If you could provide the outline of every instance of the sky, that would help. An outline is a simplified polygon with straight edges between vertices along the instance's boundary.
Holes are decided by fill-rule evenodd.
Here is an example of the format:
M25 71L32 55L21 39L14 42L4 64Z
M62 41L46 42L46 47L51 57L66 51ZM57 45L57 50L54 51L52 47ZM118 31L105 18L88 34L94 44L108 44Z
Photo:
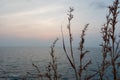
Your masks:
M10 46L8 47L21 46L50 46L54 40L58 37L59 38L58 45L61 45L61 25L62 25L65 37L66 44L68 44L68 40L67 38L68 32L67 27L66 27L68 23L67 18L68 17L67 15L69 7L73 7L74 8L74 12L73 13L74 17L72 21L70 22L72 23L71 25L73 37L73 42L75 46L78 46L80 39L81 30L83 29L85 24L89 23L90 24L86 33L86 41L85 45L89 47L94 47L99 46L101 40L100 29L102 25L103 25L105 21L105 17L107 13L107 6L111 4L113 0L0 0L0 45L1 47L5 47Z

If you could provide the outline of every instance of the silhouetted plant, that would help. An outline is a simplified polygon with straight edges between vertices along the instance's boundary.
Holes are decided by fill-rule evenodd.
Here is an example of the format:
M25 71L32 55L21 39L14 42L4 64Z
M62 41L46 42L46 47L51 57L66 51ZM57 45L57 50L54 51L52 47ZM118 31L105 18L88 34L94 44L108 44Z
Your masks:
M53 43L51 46L50 50L51 49L50 53L51 59L51 60L47 66L46 69L47 73L46 71L45 76L50 80L59 80L60 77L59 76L57 69L58 69L57 64L57 58L56 58L54 53L55 51L54 47L55 49L55 45L58 40L58 37Z
M110 38L108 31L109 33L109 27L110 21L109 16L110 18L110 12L106 17L106 22L101 29L102 36L103 42L100 46L102 46L102 58L103 56L100 72L99 70L100 80L104 80L103 79L105 72L106 68L107 69L110 64L111 63L107 60L107 56L110 51L110 47L109 43L110 41L109 42Z
M42 80L44 80L44 78L48 78L48 80L59 80L60 76L58 75L57 66L57 58L56 58L54 53L55 49L54 50L55 46L55 45L58 40L58 37L53 43L53 45L52 43L50 50L51 48L50 52L51 60L47 66L46 68L46 72L45 73L41 73L41 72L38 66L33 63L32 62L32 66L36 69L34 70L37 70L38 73L36 74L28 72L26 73L32 76L34 76L39 79Z
M65 40L64 42L64 37L62 29L62 25L61 27L62 39L63 45L63 49L67 57L67 58L69 61L71 65L71 66L74 70L76 78L76 80L78 80L78 75L77 70L74 59L73 48L72 42L73 40L71 30L71 21L73 18L73 14L71 13L75 10L71 7L70 6L67 16L68 14L68 25L67 26L69 34L70 50L70 51L72 59L70 58L66 49Z
M115 0L112 5L108 7L109 11L108 15L106 17L106 22L101 29L102 38L102 42L103 41L101 45L102 49L102 59L100 64L98 64L98 69L94 70L89 70L92 71L92 74L88 74L87 76L84 75L88 70L90 64L92 64L92 61L90 60L87 61L89 62L84 62L84 59L87 54L89 51L85 49L84 42L85 44L85 33L89 24L86 24L84 28L80 37L80 41L78 51L79 49L80 54L79 55L79 63L77 63L75 62L74 54L73 49L73 39L71 29L71 21L73 18L73 14L71 13L75 10L71 7L70 6L67 16L68 14L68 23L67 27L69 36L70 52L70 56L66 48L65 42L64 40L64 36L62 28L62 25L61 28L63 49L69 62L71 66L74 71L76 80L91 80L95 78L99 76L98 80L106 80L107 78L106 71L109 70L112 72L113 76L113 80L118 80L120 79L118 74L120 66L120 38L118 41L117 37L118 38L116 34L116 30L117 18L119 13L118 8L119 10L119 0ZM46 77L50 80L58 80L59 78L57 61L54 53L55 51L55 45L58 39L56 39L51 46L50 57L51 55L51 60L47 66L46 69L47 72L43 74L42 75L38 67L33 63L32 65L35 67L39 74L37 74L40 79L42 80L44 76L45 77ZM80 66L78 68L77 64ZM112 70L111 68L112 66Z
M82 31L81 38L80 36L81 42L80 40L79 48L78 48L80 52L80 55L79 60L80 58L80 64L78 72L79 76L80 79L78 80L82 80L85 79L83 80L88 79L88 76L83 77L82 73L83 75L83 71L86 71L89 65L92 63L90 59L87 63L83 63L83 61L85 56L89 51L84 49L85 37L84 39L85 33L85 32L89 24L86 24L83 30Z
M54 50L56 42L57 42L58 38L53 42L53 44L51 46L51 52L50 53L52 61L50 63L49 61L48 70L48 74L50 74L51 69L53 72L53 80L58 80L59 77L57 69L57 62L54 52L56 50ZM49 78L50 80L52 79L50 78ZM49 75L49 77L50 77L50 76Z
M118 60L119 57L120 59L120 51L119 47L120 41L117 41L117 38L115 34L116 32L115 33L116 29L117 19L119 12L118 10L119 6L119 0L116 0L112 3L114 4L108 7L109 9L109 13L106 17L106 22L107 20L106 25L105 23L101 29L102 32L101 32L103 36L102 35L103 41L103 42L101 46L102 46L102 54L103 58L101 68L100 75L100 79L103 80L105 77L104 78L105 74L106 67L107 69L111 64L112 68L112 72L114 79L115 80L117 80L118 79L117 74L117 73L119 70L118 68L117 70L117 65L119 68L119 64L120 62L116 61ZM110 60L106 58L109 57L110 57Z
M116 37L115 32L117 21L117 17L119 13L118 8L119 8L118 4L119 6L119 0L115 0L112 6L109 6L109 11L111 14L110 18L108 19L110 19L110 23L111 27L109 29L110 42L111 46L110 52L111 60L112 68L112 72L114 76L114 80L117 80L117 70L116 65L117 67L116 60L119 58L120 54L120 53L117 52L119 49L116 47L120 45L115 43L118 43L116 41Z
M62 26L61 28L62 38L63 45L63 49L71 66L73 69L75 74L76 80L79 80L88 79L88 78L84 76L85 77L82 77L83 71L87 71L88 64L89 66L91 64L91 60L90 60L86 63L84 65L83 60L85 56L85 53L86 55L89 51L84 49L84 45L85 39L84 40L85 32L89 24L86 24L84 30L83 28L82 33L80 38L81 40L79 46L80 55L79 59L80 63L79 67L77 67L74 59L76 58L74 58L73 47L72 43L73 39L71 29L71 21L73 17L72 11L73 13L74 9L70 7L67 16L68 14L68 26L67 26L69 34L70 49L71 56L69 56L67 51L66 48L65 42L64 39L64 35L62 30ZM89 78L93 78L91 77L93 76L89 77ZM80 70L77 70L78 69Z
M33 74L32 72L32 74L28 72L28 74L34 75L38 77L39 78L41 79L39 80L43 80L44 74L42 74L38 66L33 63L32 62L32 66L37 70L38 74Z
M46 68L46 72L47 70L46 75L49 80L52 80L52 76L51 69L52 71L50 64L51 66L50 62Z

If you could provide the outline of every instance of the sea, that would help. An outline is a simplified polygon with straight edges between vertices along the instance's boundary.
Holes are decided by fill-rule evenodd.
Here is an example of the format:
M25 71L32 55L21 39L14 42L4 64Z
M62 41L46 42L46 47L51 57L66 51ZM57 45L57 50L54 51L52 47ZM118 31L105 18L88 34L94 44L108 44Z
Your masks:
M36 65L40 72L42 74L46 73L46 68L51 60L50 51L50 47L0 47L0 80L47 80L46 78L40 79L38 79L36 75L39 73L37 69L33 65L33 64ZM53 50L55 50L54 55L56 57L57 67L58 73L61 80L75 80L74 70L72 68L62 48L58 47L57 47ZM84 56L83 60L83 64L89 61L90 59L92 62L91 66L90 64L90 69L92 70L96 69L101 61L102 57L101 52L101 48L96 48L90 47L92 48L86 48L86 50L90 51ZM74 56L76 64L77 65L79 69L79 56L80 52L79 52L78 48L73 48ZM70 50L71 49L67 48L67 51L70 57ZM97 77L96 79L92 79L94 80L98 80Z

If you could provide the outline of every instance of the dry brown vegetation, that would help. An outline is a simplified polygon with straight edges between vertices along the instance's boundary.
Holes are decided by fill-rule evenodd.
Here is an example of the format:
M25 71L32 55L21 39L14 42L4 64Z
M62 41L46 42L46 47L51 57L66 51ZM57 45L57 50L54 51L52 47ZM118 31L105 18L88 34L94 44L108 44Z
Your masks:
M69 41L70 47L69 45L70 51L69 51L68 51L67 51L64 38L64 33L61 26L62 41L63 49L63 50L70 65L74 71L75 76L75 80L96 80L96 76L97 78L97 80L109 80L109 77L113 79L111 80L120 80L119 74L118 74L120 70L120 44L120 40L118 34L116 34L116 25L118 22L117 20L119 12L119 0L115 0L112 5L111 4L108 8L109 11L107 16L106 17L106 21L104 25L103 25L101 29L102 39L102 44L100 45L102 49L101 55L102 53L102 58L101 63L97 64L98 68L94 70L89 70L89 65L92 65L92 61L90 60L89 60L85 63L83 63L85 57L86 57L89 52L84 46L85 40L85 33L89 24L86 24L80 36L80 41L78 51L79 49L79 60L76 60L80 62L76 63L75 61L76 57L75 59L73 48L73 39L71 29L71 21L73 18L73 14L71 13L75 10L74 9L70 7L68 11L68 23L67 27L69 36ZM41 74L37 66L34 63L33 65L37 70L40 73L38 74L41 80L43 80L43 77L47 77L48 80L59 80L60 78L58 74L58 67L56 58L54 52L55 45L58 39L56 39L51 46L51 50L50 54L51 56L51 60L47 67L46 68L46 72L45 74ZM91 71L91 74L89 74L85 75L85 74L87 71ZM107 75L107 70L109 70L109 72L113 75ZM79 64L79 66L76 65ZM70 52L70 56L69 53L69 52Z

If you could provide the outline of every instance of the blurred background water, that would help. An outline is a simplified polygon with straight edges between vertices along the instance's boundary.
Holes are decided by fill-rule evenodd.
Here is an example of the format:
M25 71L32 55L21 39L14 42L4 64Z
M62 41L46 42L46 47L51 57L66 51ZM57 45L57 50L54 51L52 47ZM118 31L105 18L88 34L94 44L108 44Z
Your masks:
M42 47L1 47L0 50L0 80L22 80L20 79L26 76L28 72L31 73L37 73L37 70L32 65L32 63L36 64L39 68L42 74L43 72L44 74L46 67L50 61L51 58L50 53L50 48ZM62 80L74 80L75 77L74 74L73 70L70 65L62 48L55 48L55 56L57 57L58 71L61 76ZM83 62L87 62L88 60L92 60L92 64L91 68L93 68L97 67L97 65L101 60L101 49L99 48L87 48L90 52L86 55ZM79 52L77 48L74 48L74 52L75 60L78 65L76 66L79 66ZM30 78L27 80L34 80L36 79ZM70 50L68 49L67 49L68 51Z

